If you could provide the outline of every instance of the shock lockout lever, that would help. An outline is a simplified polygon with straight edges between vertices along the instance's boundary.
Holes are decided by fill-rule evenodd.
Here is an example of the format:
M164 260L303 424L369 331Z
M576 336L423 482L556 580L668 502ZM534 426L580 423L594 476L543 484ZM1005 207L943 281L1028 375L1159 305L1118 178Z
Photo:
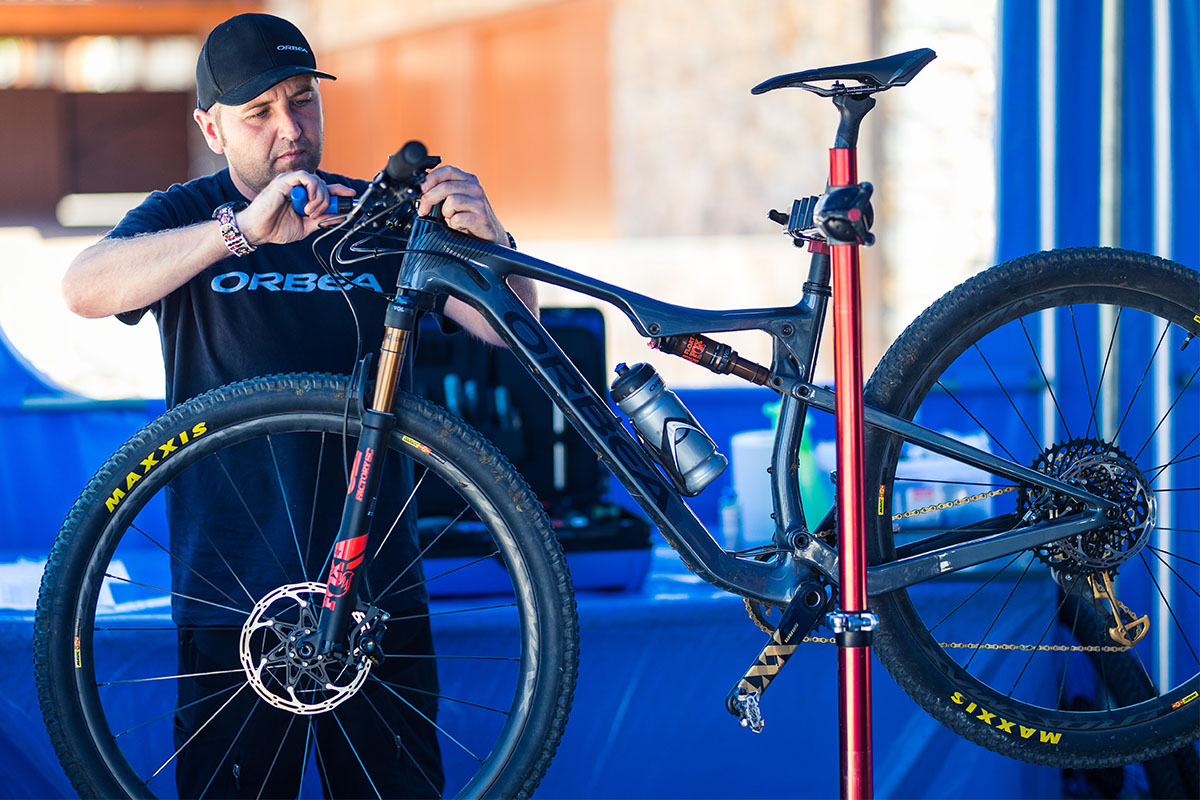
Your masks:
M741 725L757 733L762 731L764 723L759 704L761 697L805 637L815 628L828 601L826 588L814 578L802 583L784 610L776 629L754 663L726 697L726 709L738 718Z

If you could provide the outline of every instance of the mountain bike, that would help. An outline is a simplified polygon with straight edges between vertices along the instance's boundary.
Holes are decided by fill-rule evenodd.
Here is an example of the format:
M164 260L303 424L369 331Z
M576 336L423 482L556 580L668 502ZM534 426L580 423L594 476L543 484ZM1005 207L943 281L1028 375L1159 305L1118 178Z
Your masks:
M1195 271L1153 256L1096 247L1036 253L981 272L933 303L891 346L865 387L862 508L805 508L797 477L801 437L809 409L836 414L837 393L813 381L831 289L831 250L872 243L872 187L848 175L771 217L810 256L807 281L795 306L708 311L674 305L452 230L436 214L414 215L421 179L438 161L410 142L324 235L339 237L330 270L383 257L403 259L376 364L364 358L351 375L273 375L226 386L176 406L135 435L98 471L69 513L47 563L34 627L37 683L48 731L64 767L81 796L171 795L178 754L204 739L171 739L180 683L197 677L172 672L177 638L192 631L178 610L197 603L223 614L234 668L222 671L205 702L219 716L278 713L321 772L362 771L374 787L387 768L360 757L350 719L376 718L397 763L419 761L386 709L403 706L436 732L439 754L417 793L508 797L532 794L555 752L570 710L578 657L577 606L562 549L541 503L498 449L453 414L397 386L419 320L450 295L477 309L694 573L745 600L750 617L772 636L759 659L722 702L749 728L762 729L765 691L801 640L817 640L839 596L839 516L859 513L865 534L866 592L878 626L830 621L839 642L869 640L891 675L921 707L961 736L1005 755L1043 765L1088 768L1140 762L1187 747L1200 736L1200 662L1196 629L1200 530L1200 383L1200 279ZM616 307L661 352L775 391L782 402L770 466L775 532L772 544L738 552L719 545L686 503L712 479L695 465L723 466L699 424L673 406L654 420L635 410L628 428L505 283L513 275L565 287ZM273 494L223 511L246 532L246 553L222 553L222 574L200 575L172 554L165 514L200 538L207 524L177 485L196 470L213 486L238 482L225 468L234 458L256 462ZM778 76L754 91L796 87L834 100L840 117L834 152L853 147L877 93L907 84L935 55L921 50L869 61ZM757 330L773 343L770 365L753 363L709 335ZM408 685L385 670L406 661L437 660L436 689ZM389 632L412 615L429 619L434 645L414 647ZM407 564L388 560L388 542L416 535L421 555ZM240 568L270 574L278 588L258 597L242 588ZM424 586L440 598L413 611L395 599ZM298 477L314 488L305 496L286 496ZM321 741L347 743L340 758L329 757ZM186 595L174 588L183 575L202 588ZM234 742L213 761L228 769Z

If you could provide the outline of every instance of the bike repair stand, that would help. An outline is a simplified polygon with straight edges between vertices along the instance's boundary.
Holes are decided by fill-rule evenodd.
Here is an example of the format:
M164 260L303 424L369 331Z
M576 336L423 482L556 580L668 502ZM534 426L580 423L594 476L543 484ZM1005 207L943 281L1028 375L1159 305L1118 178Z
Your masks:
M869 94L853 94L837 82L826 96L833 96L842 117L830 155L830 178L825 194L812 206L812 219L825 238L809 247L816 253L829 253L832 261L836 396L837 494L840 606L825 616L839 647L839 702L841 770L841 797L852 800L872 797L870 645L879 619L867 610L865 549L864 434L859 246L874 244L870 183L857 183L856 145L860 123L876 102ZM784 609L772 636L754 663L726 697L726 707L746 727L759 733L764 727L758 700L803 639L815 626L828 599L821 581L813 578L802 583ZM808 227L798 221L810 206L798 200L787 222L790 232ZM774 221L785 222L780 212L772 212Z
M830 186L816 214L832 250L835 365L838 535L839 557L839 607L826 616L839 648L839 705L841 772L841 797L855 799L872 797L871 666L871 639L879 620L867 610L864 512L862 327L859 246L873 244L869 203L871 185L857 183L857 140L859 123L876 102L871 96L844 94L833 99L842 117L830 156Z

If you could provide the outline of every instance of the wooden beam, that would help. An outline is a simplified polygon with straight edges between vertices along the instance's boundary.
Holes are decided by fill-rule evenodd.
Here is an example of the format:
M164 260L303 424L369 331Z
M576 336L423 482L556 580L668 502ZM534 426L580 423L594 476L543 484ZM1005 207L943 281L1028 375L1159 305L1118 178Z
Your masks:
M40 2L5 3L0 8L0 36L19 36L61 38L90 35L123 35L146 36L171 35L205 35L220 22L238 13L263 10L261 0L204 2L200 0L163 0L159 2L140 2L133 0L48 0Z

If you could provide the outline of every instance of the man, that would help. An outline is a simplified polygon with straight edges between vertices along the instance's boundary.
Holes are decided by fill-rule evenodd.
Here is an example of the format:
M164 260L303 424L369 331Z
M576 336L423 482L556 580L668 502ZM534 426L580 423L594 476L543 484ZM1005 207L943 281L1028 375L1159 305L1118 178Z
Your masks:
M114 315L132 325L150 310L161 328L169 407L229 382L266 374L292 372L349 372L358 350L358 335L344 296L321 268L332 244L315 254L311 238L326 219L331 196L361 194L367 184L318 171L324 139L319 80L335 78L318 70L307 40L291 23L267 14L240 14L221 24L210 33L198 58L196 122L213 152L226 156L227 169L151 195L102 240L77 256L61 285L69 309L87 318ZM176 481L168 498L172 561L172 615L179 628L179 675L209 675L180 682L175 724L176 776L181 797L295 795L296 763L305 756L303 727L277 709L254 710L252 691L226 703L231 679L223 674L237 669L237 618L229 619L224 589L196 579L196 565L212 565L211 574L232 573L251 596L261 597L282 579L255 571L270 560L254 550L252 526L268 542L288 535L266 495L279 494L272 484L259 491L261 458L250 463L220 463L221 475ZM403 704L381 691L361 715L399 719L355 742L331 725L317 727L317 750L340 769L321 770L327 788L339 796L428 796L442 793L440 757L430 721L437 713L434 700ZM429 173L417 213L426 214L439 202L448 226L492 242L512 245L475 176L444 165ZM418 613L411 624L389 624L385 651L432 652L427 618ZM417 686L436 696L436 674L428 657L416 667L383 662L392 685ZM347 282L383 291L394 285L398 263L384 259L361 262ZM477 312L450 298L443 312L468 331L495 344L497 338ZM353 292L363 332L382 331L384 300ZM312 477L290 472L290 465L311 460L279 457L274 479L283 486ZM392 549L399 564L415 558L415 525ZM513 288L532 309L537 307L533 283L513 278ZM309 199L302 217L291 208L290 191L303 186ZM428 599L419 586L397 601L421 609ZM258 506L247 513L253 526L237 510L247 496ZM338 508L322 510L335 531ZM349 703L338 714L354 714ZM364 769L345 768L357 760Z

